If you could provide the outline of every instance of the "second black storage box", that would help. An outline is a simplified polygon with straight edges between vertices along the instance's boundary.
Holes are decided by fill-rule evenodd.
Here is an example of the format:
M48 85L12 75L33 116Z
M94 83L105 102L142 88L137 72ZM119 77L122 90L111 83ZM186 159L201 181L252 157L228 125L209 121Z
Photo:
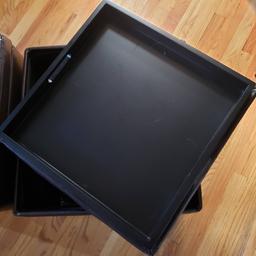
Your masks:
M74 215L86 214L86 212L71 199L66 195L37 174L33 171L26 164L19 160L17 166L15 192L14 213L19 216L41 216ZM26 95L37 80L44 72L64 47L59 46L52 47L35 47L26 49L24 56L23 94Z

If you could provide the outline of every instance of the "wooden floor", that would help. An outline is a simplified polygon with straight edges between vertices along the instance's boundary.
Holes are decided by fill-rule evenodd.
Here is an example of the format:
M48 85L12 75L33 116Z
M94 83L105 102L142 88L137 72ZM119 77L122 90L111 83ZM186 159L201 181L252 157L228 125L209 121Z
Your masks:
M256 101L252 105L212 167L203 184L204 207L200 213L182 216L172 230L156 255L162 256L173 255L203 255L256 255ZM197 48L250 78L255 80L256 64L256 11L248 1L244 0L115 0L120 4L174 35L185 40L189 44ZM5 210L0 213L0 255L101 255L122 256L142 254L109 228L93 217L61 217L39 218L19 218L13 217L11 211ZM67 43L87 18L99 2L99 0L0 0L0 31L8 35L22 53L27 46L63 44Z

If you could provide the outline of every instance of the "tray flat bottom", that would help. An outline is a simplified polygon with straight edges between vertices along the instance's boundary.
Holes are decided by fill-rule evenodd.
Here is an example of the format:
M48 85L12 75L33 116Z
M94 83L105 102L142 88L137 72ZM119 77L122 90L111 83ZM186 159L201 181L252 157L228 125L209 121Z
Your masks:
M205 77L201 71L194 72L191 63L181 63L178 57L171 59L166 57L164 51L160 52L151 47L153 43L142 37L138 40L133 35L123 31L117 26L107 25L86 39L86 47L81 48L79 52L81 58L76 55L57 82L53 84L51 90L38 100L37 104L16 132L14 136L15 140L44 159L91 194L129 222L138 227L147 234L151 232L154 225L161 217L213 135L237 99L209 77Z

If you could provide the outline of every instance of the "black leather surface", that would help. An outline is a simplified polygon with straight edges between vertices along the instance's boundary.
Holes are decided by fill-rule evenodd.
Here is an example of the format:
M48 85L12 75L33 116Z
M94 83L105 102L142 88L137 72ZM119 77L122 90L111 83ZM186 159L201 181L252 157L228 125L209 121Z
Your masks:
M0 125L8 115L15 107L21 99L22 95L22 56L18 52L13 46L10 40L4 36L0 34ZM15 173L16 163L16 158L12 154L2 147L0 147L0 206L11 203L13 202L14 184Z

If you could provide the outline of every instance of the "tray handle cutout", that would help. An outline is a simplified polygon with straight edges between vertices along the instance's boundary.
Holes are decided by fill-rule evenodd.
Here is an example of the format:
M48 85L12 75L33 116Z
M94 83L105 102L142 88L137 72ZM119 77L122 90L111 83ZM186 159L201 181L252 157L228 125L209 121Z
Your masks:
M54 82L58 75L64 68L68 62L69 62L72 57L71 54L67 54L63 60L57 67L53 72L49 78L48 79L48 83L51 84Z

